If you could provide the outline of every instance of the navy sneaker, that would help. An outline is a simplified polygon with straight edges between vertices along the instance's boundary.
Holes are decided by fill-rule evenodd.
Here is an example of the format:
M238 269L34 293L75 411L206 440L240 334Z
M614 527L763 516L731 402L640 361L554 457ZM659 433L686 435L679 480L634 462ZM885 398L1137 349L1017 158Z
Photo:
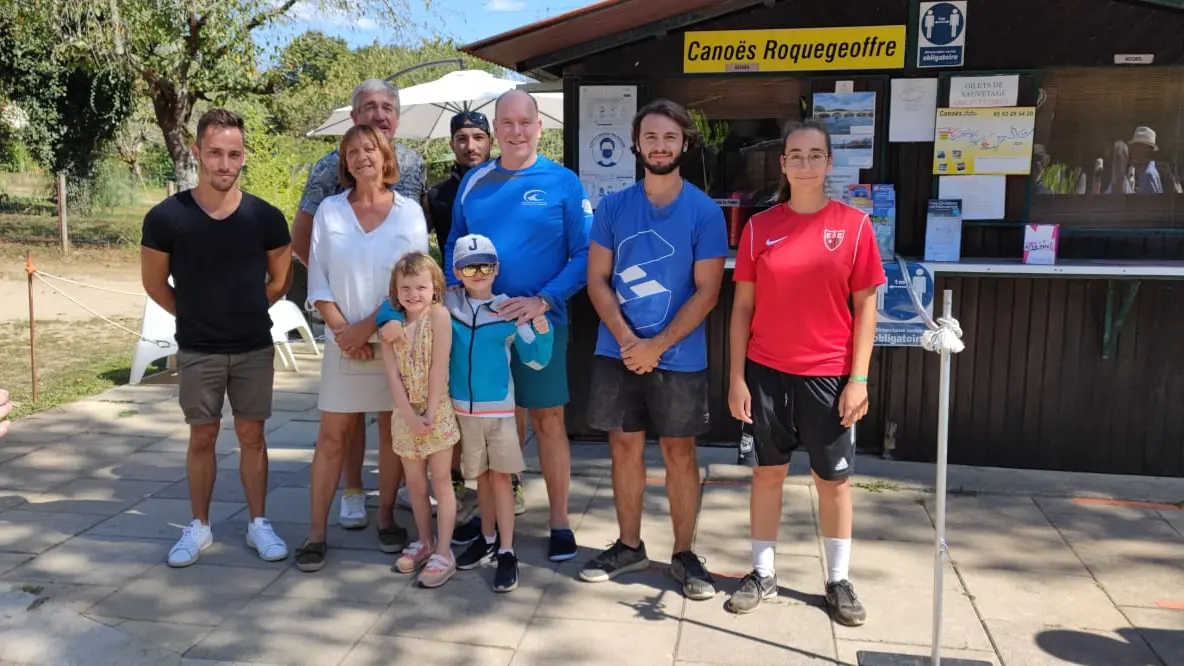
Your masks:
M481 520L479 516L474 516L468 521L455 527L451 542L453 546L466 546L482 536L481 525Z
M549 560L555 562L560 562L567 561L575 557L578 550L574 534L569 528L551 529L549 544Z
M493 588L495 592L504 593L517 589L518 585L518 562L514 553L499 553L497 556L497 568L494 580Z
M498 547L497 541L487 544L483 537L469 545L456 559L457 569L465 571L491 564L497 555Z

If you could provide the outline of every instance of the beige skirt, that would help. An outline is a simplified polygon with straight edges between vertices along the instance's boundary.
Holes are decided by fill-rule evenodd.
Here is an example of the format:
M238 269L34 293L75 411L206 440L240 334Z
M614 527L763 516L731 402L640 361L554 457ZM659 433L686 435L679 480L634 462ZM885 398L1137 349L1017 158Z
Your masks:
M326 340L323 358L318 407L321 411L344 413L371 413L393 411L394 404L380 350L374 344L375 358L369 361L360 361L348 358L331 338Z

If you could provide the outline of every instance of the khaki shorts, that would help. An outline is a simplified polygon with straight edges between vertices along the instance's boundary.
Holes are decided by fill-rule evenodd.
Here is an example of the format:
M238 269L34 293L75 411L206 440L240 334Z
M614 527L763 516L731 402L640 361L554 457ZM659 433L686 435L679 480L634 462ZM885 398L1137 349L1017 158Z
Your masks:
M462 451L461 462L461 470L464 477L470 480L477 478L487 471L511 474L521 473L526 467L519 442L515 419L511 416L492 418L458 414L457 418L460 426Z
M179 402L187 423L192 425L221 422L224 398L228 396L234 417L254 421L265 421L271 416L274 372L274 345L265 348L240 354L213 354L181 350L176 355L180 378Z

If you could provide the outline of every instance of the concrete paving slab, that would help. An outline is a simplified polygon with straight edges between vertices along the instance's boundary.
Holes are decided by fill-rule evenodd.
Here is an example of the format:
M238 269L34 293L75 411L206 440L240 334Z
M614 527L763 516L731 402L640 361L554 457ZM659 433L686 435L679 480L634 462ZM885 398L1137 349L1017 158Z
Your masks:
M182 453L164 452L137 452L122 458L118 461L98 466L89 471L87 476L100 479L175 482L186 478L186 455Z
M212 495L212 501L228 503L245 504L247 500L246 496L237 467L229 469L220 469L217 474ZM183 479L165 487L153 494L153 498L160 499L181 499L188 500L190 493L187 479ZM272 471L268 476L267 483L267 491L273 490L283 485L291 478L290 474Z
M1003 661L1008 664L1021 664L1025 666L1056 666L1067 664L1078 666L1145 666L1162 664L1137 633L1120 625L1114 630L1089 630L1046 625L1037 622L1003 621L988 621L988 625Z
M6 574L6 579L45 581L91 585L121 585L145 572L165 559L172 543L156 540L142 540L91 535L81 535L69 540Z
M159 491L167 486L166 482L98 479L79 479L59 487L52 491L31 498L28 503L22 506L22 510L50 513L74 513L113 516Z
M315 445L320 425L318 421L295 421L289 420L274 429L267 431L265 437L269 445L281 448L302 448L313 449Z
M273 394L272 406L273 412L304 412L317 408L318 395L313 393L304 393L289 391L274 391Z
M195 645L212 631L212 627L199 625L149 621L128 620L116 625L119 630L131 636L179 654L183 654Z
M0 581L0 587L7 585L33 594L40 599L45 599L44 603L76 613L87 614L98 602L117 591L115 586L103 585L75 584L13 579L6 575Z
M150 498L99 524L88 532L88 536L172 540L180 539L181 531L194 519L189 499L172 499ZM210 524L216 529L218 524L244 509L245 505L240 503L211 502L209 510ZM216 534L215 539L221 538Z
M819 608L789 603L780 599L771 600L751 614L739 616L726 612L722 599L705 604L688 604L677 649L677 661L728 665L732 664L748 666L761 665L833 664L836 655L831 623L825 612Z
M1121 609L1135 629L1164 663L1173 666L1184 664L1184 611L1176 610L1133 608ZM1120 630L1120 634L1126 635L1124 630Z
M228 617L247 604L280 575L282 565L278 564L272 571L231 567L218 567L198 564L178 570L161 563L96 605L93 610L96 614L125 619L214 626L220 625Z
M878 652L882 653L928 657L932 654L930 645L914 645L895 643L849 640L839 639L837 642L839 663L843 666L858 666L858 656L860 652ZM988 651L970 650L955 650L942 648L941 655L943 662L947 659L959 659L983 661L994 666L1002 666L993 650Z
M650 625L677 624L682 616L685 601L681 593L681 586L669 576L666 568L656 566L646 571L625 575L604 583L588 583L571 576L557 575L547 588L535 614L535 618L547 618L622 623L639 621Z
M274 582L261 593L266 597L320 600L334 603L338 600L385 606L390 603L411 584L412 578L392 572L391 568L397 556L375 550L366 551L337 549L332 551L325 568L316 573L306 573L290 567Z
M102 515L70 513L48 513L25 510L21 508L0 513L0 551L39 554L90 528L104 519Z
M1110 566L1092 569L1100 586L1114 603L1123 606L1155 607L1160 602L1177 602L1184 601L1184 560L1176 559L1174 565L1167 561L1153 565L1121 566Z
M35 556L31 554L0 552L0 576L31 560Z
M853 537L862 541L879 540L911 542L932 542L934 536L933 527L926 509L915 494L892 492L873 492L858 488L852 488L853 516Z
M850 578L861 592L865 586L887 586L911 589L915 588L924 589L931 593L934 575L934 547L932 543L853 540L850 567ZM944 590L960 592L962 588L953 566L947 562L943 577Z
M0 442L4 442L0 447L0 464L27 454L43 446L42 444L24 443L8 443L1 439Z
M677 623L617 623L587 620L536 618L529 626L511 665L528 666L539 664L569 664L583 666L617 666L623 663L648 664L672 663L679 630ZM610 635L613 640L605 640Z
M404 590L386 610L370 630L371 634L408 637L433 641L516 649L554 571L528 566L520 566L520 588L508 594L494 593L483 578L470 572L461 572L441 588L426 589L413 584Z
M508 649L431 641L402 637L368 635L362 638L343 661L341 666L421 666L426 663L435 666L507 666L514 657L514 650Z
M957 529L947 532L946 540L951 559L960 570L977 570L989 572L1046 573L1052 575L1065 575L1090 577L1090 573L1073 550L1064 540L1060 533L1052 527L1018 527L1013 530L1007 528L1005 522L986 523L979 529Z
M307 471L312 463L314 453L314 449L289 449L273 447L269 447L268 456L268 468L270 474L281 474ZM227 455L220 457L218 463L218 470L239 470L241 459L240 452L236 450Z
M347 601L328 603L318 600L286 598L259 598L233 615L186 653L191 658L232 660L251 662L264 659L284 664L321 666L340 663L383 611L384 606Z
M913 588L906 588L893 583L871 585L860 583L855 588L868 614L866 624L860 627L848 627L835 623L834 628L836 638L847 640L864 640L922 645L930 644L932 638L932 615L933 601L932 586ZM947 590L943 595L943 620L942 647L964 650L991 650L992 646L968 595L958 590Z
M1184 510L1162 510L1158 512L1161 518L1170 524L1179 535L1184 539Z
M1031 626L1047 625L1107 631L1128 624L1095 581L1078 576L1056 576L1034 573L968 571L963 574L968 593L972 596L981 617L989 622L993 620L1022 621Z

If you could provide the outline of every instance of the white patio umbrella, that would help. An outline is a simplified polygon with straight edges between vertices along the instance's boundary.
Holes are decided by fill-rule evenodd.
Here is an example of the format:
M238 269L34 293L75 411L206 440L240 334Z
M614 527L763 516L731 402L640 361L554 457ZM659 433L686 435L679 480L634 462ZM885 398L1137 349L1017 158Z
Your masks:
M496 77L483 70L460 70L445 75L439 79L400 90L401 113L397 137L415 140L450 137L450 117L463 110L480 111L492 117L494 103L498 96L525 83ZM545 129L561 129L563 125L563 93L533 93ZM350 105L334 110L326 121L318 128L308 133L307 136L341 136L352 126Z

